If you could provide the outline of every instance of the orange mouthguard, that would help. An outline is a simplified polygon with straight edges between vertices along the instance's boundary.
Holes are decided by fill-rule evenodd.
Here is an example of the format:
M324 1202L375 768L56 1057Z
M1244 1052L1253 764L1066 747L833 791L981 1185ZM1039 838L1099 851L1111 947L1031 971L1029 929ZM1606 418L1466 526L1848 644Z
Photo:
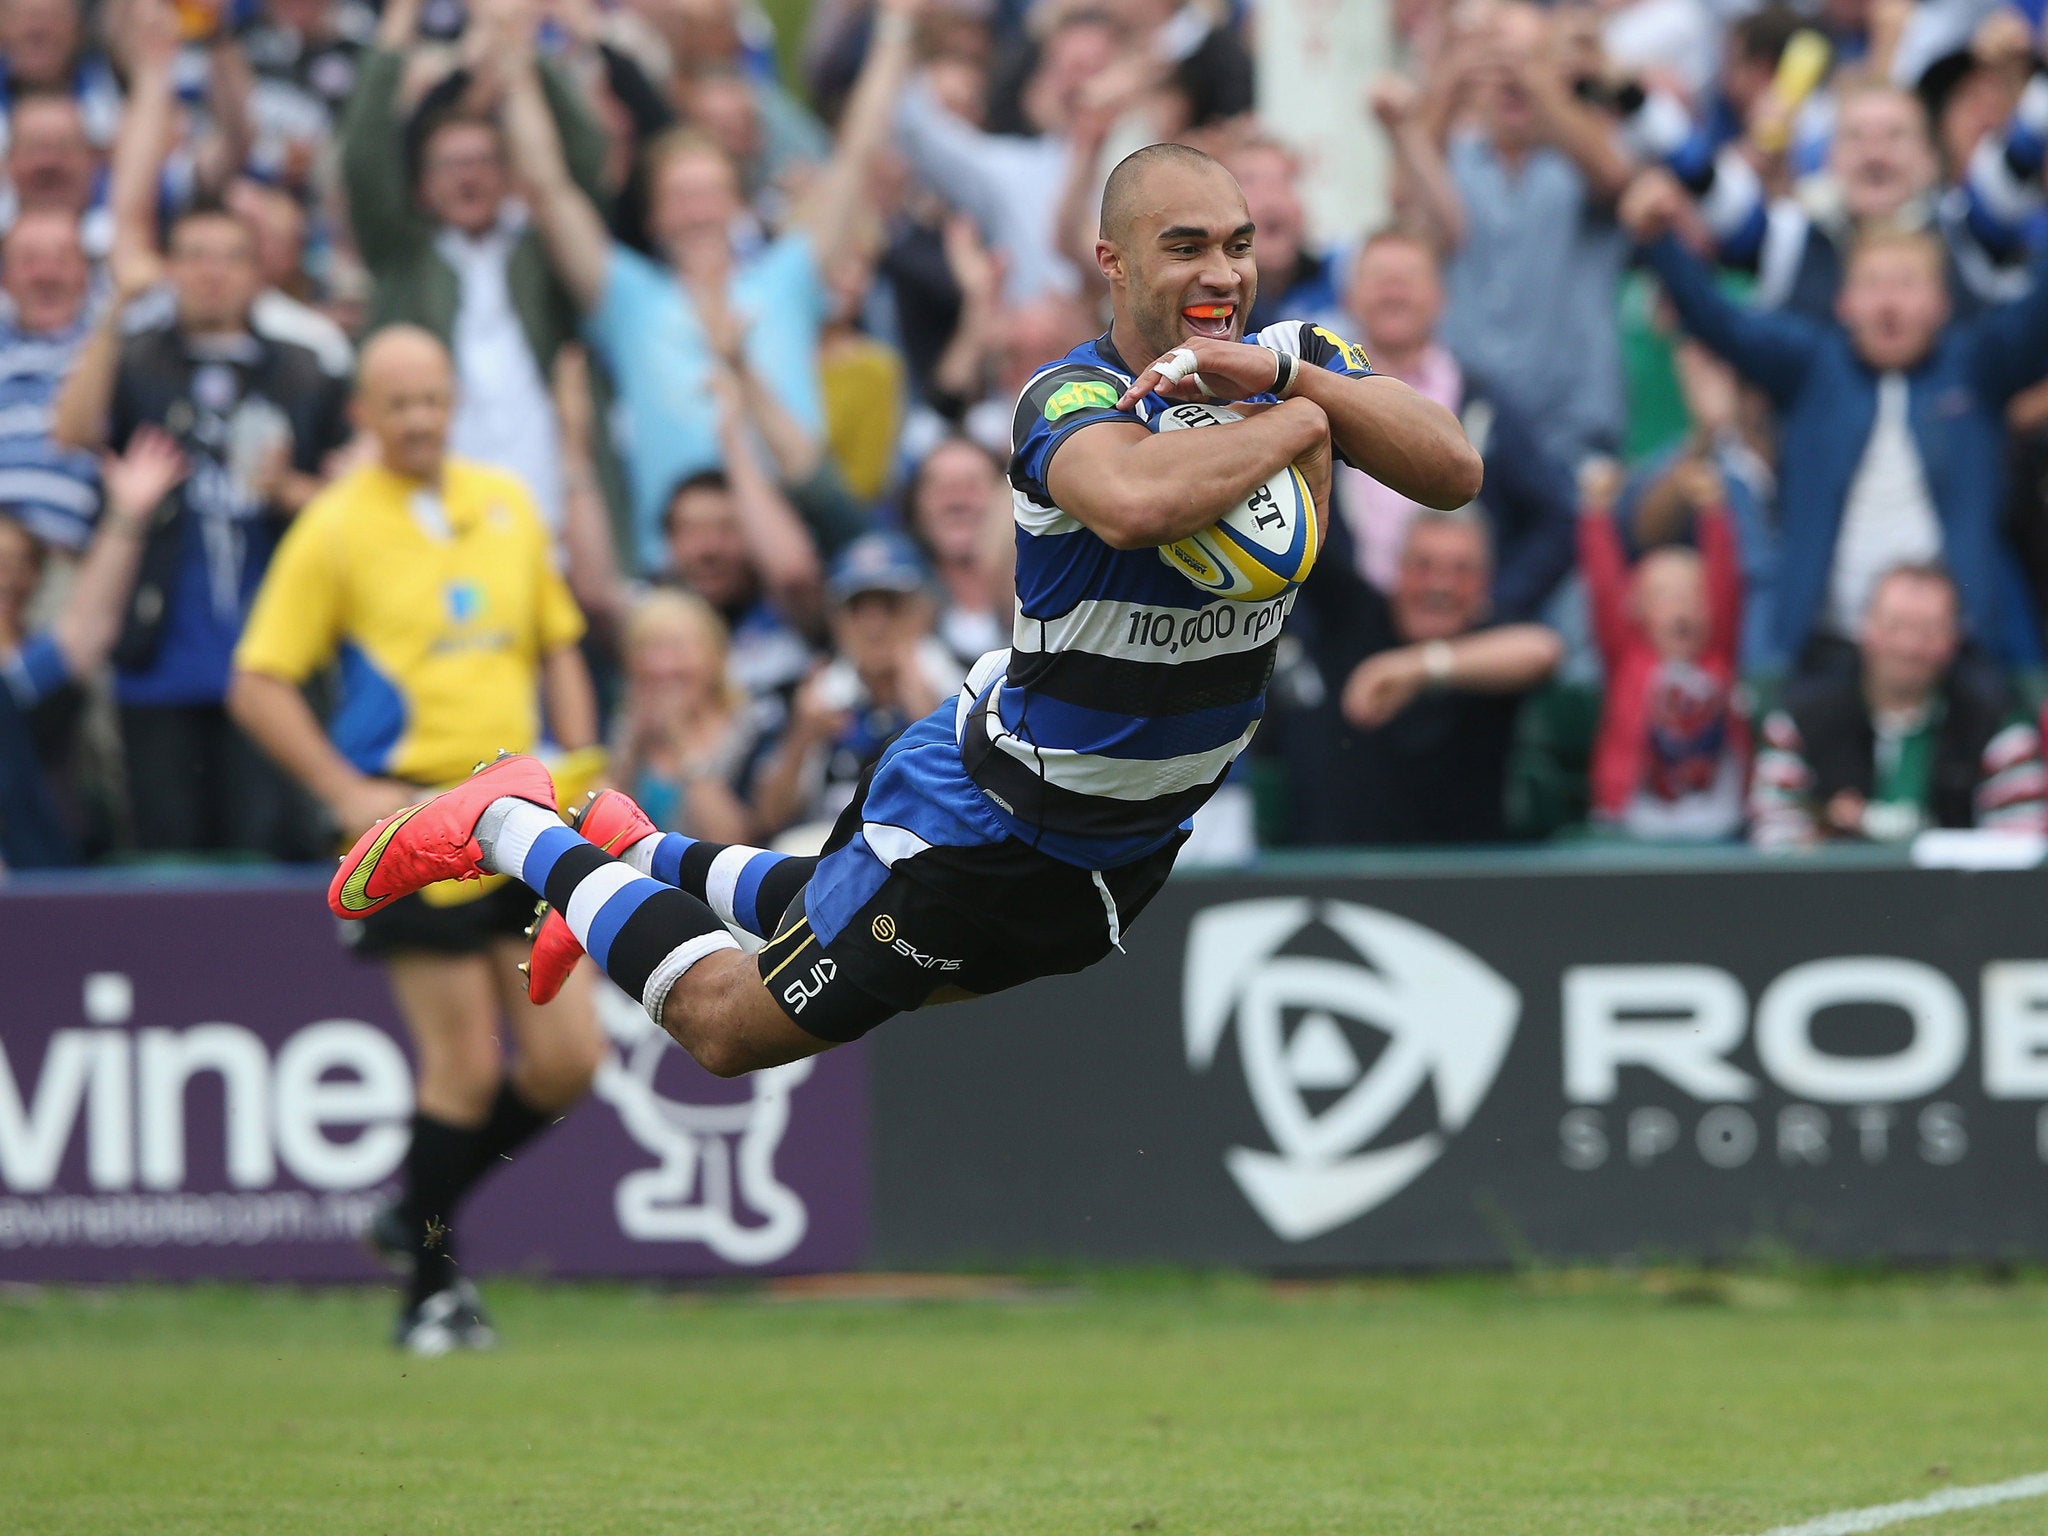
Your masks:
M1183 315L1192 318L1216 319L1229 317L1234 311L1234 304L1209 304L1183 307Z

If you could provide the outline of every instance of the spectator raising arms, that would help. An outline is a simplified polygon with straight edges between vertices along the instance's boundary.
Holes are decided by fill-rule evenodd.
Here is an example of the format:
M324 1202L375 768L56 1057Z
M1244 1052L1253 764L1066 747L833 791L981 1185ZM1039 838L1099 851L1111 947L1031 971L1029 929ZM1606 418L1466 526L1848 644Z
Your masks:
M1683 194L1666 173L1650 172L1631 187L1621 214L1671 298L1686 329L1768 394L1780 415L1780 573L1776 605L1778 651L1806 671L1850 665L1846 658L1876 578L1894 564L1939 560L1955 575L1968 635L2012 663L2040 655L2016 563L2001 534L2006 401L2048 371L2048 251L2035 256L2036 283L2026 298L1983 310L1970 320L1951 320L1941 244L1925 233L1872 233L1852 249L1833 321L1745 307L1722 294L1709 267L1669 233Z
M55 438L74 448L125 447L148 425L168 430L191 463L170 515L152 527L128 624L115 658L136 843L150 852L255 851L304 859L317 851L302 800L231 722L224 706L232 652L283 525L314 492L321 463L347 438L343 389L309 349L257 335L250 316L260 286L251 231L226 210L201 205L180 215L171 227L167 264L174 305L171 319L122 340L121 305L154 277L154 252L116 252L114 294L57 399Z
M550 385L558 353L576 336L576 310L513 193L502 129L494 118L457 95L415 124L406 121L399 99L422 0L388 0L341 132L341 165L355 241L374 282L370 329L398 322L420 325L440 338L453 354L460 387L451 443L457 454L507 470L529 487L551 528L563 521L564 473ZM569 84L552 66L530 61L531 17L509 0L488 0L474 8L482 56L502 70L504 57L524 54L551 138L560 144L562 169L581 197L597 197L603 160L603 137Z
M0 869L48 867L74 862L76 814L67 815L54 788L68 744L51 716L60 697L100 672L119 637L150 521L186 472L186 462L169 435L147 426L136 433L125 456L107 459L104 469L105 506L90 547L80 564L61 612L46 629L28 633L25 610L41 563L34 539L20 523L0 515Z
M1957 593L1951 580L1937 567L1909 564L1882 575L1871 592L1859 639L1860 671L1834 679L1767 718L1757 760L1752 801L1752 839L1763 848L1805 847L1827 840L1903 841L1928 827L2043 830L2044 776L2037 729L2014 709L2003 688L1956 667L1959 636Z
M1733 531L1712 467L1694 459L1686 468L1701 481L1695 525L1698 549L1670 543L1648 551L1631 572L1606 494L1594 486L1579 523L1581 563L1605 675L1605 691L1592 771L1592 802L1596 816L1641 838L1717 841L1734 835L1743 824L1748 738L1735 693L1742 606L1741 578Z
M808 434L820 437L824 427L817 375L818 335L830 309L822 271L847 242L894 102L909 66L916 0L884 0L867 63L842 121L837 149L796 228L774 240L736 240L745 213L738 172L715 139L685 130L657 141L646 153L650 233L665 259L661 265L612 240L598 208L570 174L533 52L531 25L506 23L499 60L506 76L505 125L516 170L528 189L536 220L564 284L587 316L590 341L616 383L629 425L625 453L641 556L651 563L660 556L662 511L674 485L721 462L715 419L701 405L716 356L699 316L707 288L728 301L744 326L746 359Z

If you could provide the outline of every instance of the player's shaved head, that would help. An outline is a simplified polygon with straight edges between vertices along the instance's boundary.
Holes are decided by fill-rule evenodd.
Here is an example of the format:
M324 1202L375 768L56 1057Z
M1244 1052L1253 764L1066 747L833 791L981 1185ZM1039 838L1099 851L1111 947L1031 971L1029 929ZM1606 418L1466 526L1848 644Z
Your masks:
M1119 244L1127 243L1132 222L1140 208L1148 205L1151 184L1162 170L1171 169L1186 173L1207 169L1227 178L1230 174L1217 160L1199 149L1176 143L1159 143L1139 149L1123 158L1112 170L1104 186L1099 223L1099 238Z
M414 325L395 325L376 332L363 347L358 366L354 412L357 425L376 439L383 467L414 480L438 480L454 405L453 367L447 349L433 333Z

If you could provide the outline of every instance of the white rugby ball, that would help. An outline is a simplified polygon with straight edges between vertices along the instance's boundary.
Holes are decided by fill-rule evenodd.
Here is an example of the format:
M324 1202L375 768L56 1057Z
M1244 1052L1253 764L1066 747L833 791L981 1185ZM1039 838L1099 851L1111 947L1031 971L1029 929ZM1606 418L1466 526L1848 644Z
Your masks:
M1200 589L1217 597L1258 602L1285 594L1305 579L1314 565L1319 543L1318 514L1307 481L1291 463L1206 529L1158 549L1161 559ZM1243 420L1243 415L1225 406L1198 401L1171 405L1156 418L1152 428L1159 432L1184 430Z

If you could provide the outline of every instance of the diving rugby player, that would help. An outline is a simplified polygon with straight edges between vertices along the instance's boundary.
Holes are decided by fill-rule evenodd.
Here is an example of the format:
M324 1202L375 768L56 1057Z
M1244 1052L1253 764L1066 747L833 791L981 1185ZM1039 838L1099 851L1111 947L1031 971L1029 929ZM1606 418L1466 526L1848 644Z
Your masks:
M784 1063L859 1037L895 1013L1085 968L1106 955L1161 887L1195 812L1254 734L1291 592L1258 604L1209 597L1160 559L1157 548L1203 530L1292 463L1327 508L1332 453L1414 500L1443 509L1467 504L1479 491L1481 461L1449 411L1370 369L1359 348L1298 320L1240 339L1256 293L1255 231L1234 178L1199 150L1158 144L1121 161L1105 185L1096 258L1113 296L1111 330L1039 371L1024 388L1012 432L1018 599L1012 649L983 657L959 697L903 732L879 760L817 859L660 834L625 796L608 791L565 826L547 772L531 757L502 757L456 788L375 825L343 861L329 894L338 915L359 919L436 880L512 874L552 907L536 945L529 985L545 997L585 950L707 1070L726 1076ZM1234 401L1246 420L1157 435L1146 424L1171 402L1200 398ZM728 924L770 941L756 955L742 951Z

